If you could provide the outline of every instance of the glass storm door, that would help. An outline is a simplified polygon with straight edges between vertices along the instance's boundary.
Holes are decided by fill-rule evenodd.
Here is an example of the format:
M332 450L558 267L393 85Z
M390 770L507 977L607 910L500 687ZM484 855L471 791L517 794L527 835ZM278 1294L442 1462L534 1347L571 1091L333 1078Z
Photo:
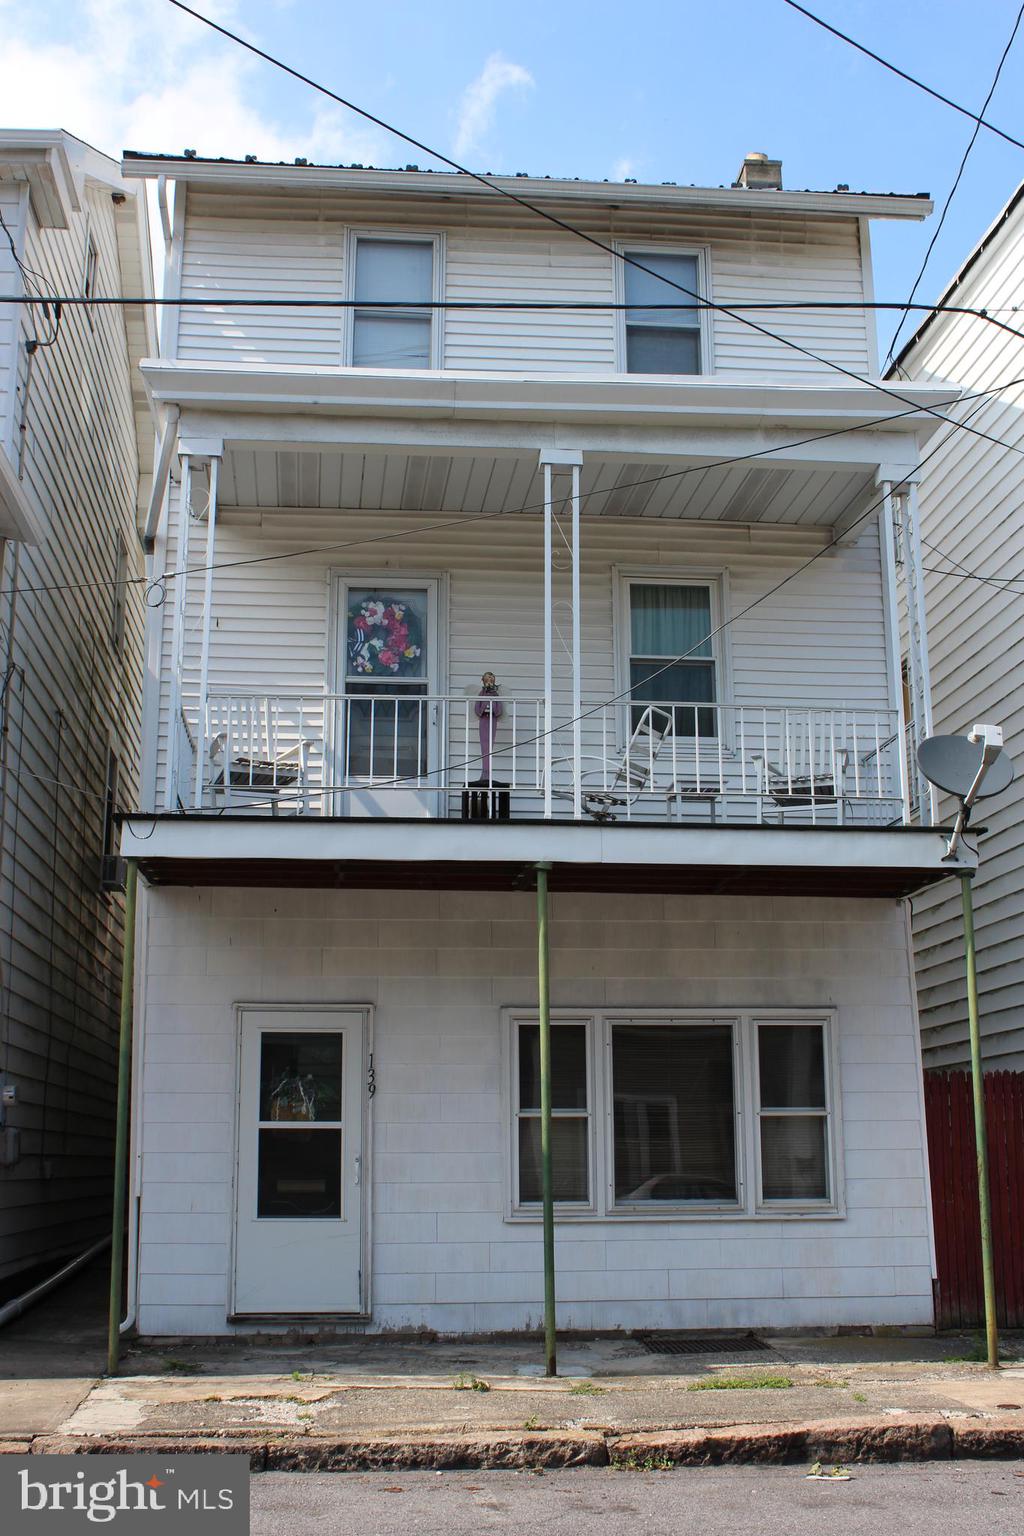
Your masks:
M241 1025L234 1312L241 1315L347 1313L361 1310L362 1124L365 1019L361 1013L261 1011L244 1012Z
M337 733L342 783L354 792L347 797L349 813L408 815L412 799L437 800L443 779L436 773L438 726L436 642L437 582L394 579L386 583L342 582L340 593L339 675L342 695Z

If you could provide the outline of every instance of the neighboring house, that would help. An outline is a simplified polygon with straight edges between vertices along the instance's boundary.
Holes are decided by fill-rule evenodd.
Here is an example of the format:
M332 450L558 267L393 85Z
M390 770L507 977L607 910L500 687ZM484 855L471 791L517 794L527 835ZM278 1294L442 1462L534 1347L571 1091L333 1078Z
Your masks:
M992 320L957 313L930 314L900 352L890 377L897 389L903 380L953 382L965 398L948 413L994 440L955 431L923 468L920 489L923 585L929 629L934 731L963 734L978 720L1002 725L1006 752L1016 759L1017 777L1009 790L975 811L981 856L974 894L983 1059L987 1068L1024 1070L1024 337L1024 185L1020 187L966 260L938 302L990 311ZM912 904L925 1067L952 1068L969 1064L963 929L958 890L952 884L922 893ZM944 798L939 807L948 816L953 804Z
M150 512L153 577L171 573L150 609L141 810L122 835L141 877L130 1318L144 1334L210 1334L342 1318L361 1328L483 1331L537 1326L542 1304L539 1161L537 863L550 863L559 1321L569 1328L926 1324L932 1319L930 1216L906 896L948 873L942 832L908 824L894 549L878 501L912 471L953 390L928 384L880 394L871 320L858 308L762 310L758 324L853 371L852 379L729 315L690 304L666 278L725 304L870 298L869 219L926 217L922 197L783 191L775 164L752 156L735 187L713 189L514 178L500 183L643 262L653 278L461 175L128 154L126 174L156 179L171 242L162 355L141 370L166 426ZM349 301L352 307L272 308L273 297ZM486 308L558 300L565 309Z
M40 304L0 303L0 668L0 1146L0 1294L11 1293L63 1255L78 1254L109 1232L123 919L114 812L137 796L141 707L143 607L141 587L124 585L144 571L136 517L140 494L148 499L154 429L136 364L155 347L151 322L140 308L65 304L59 316ZM143 186L123 179L116 164L65 132L0 131L0 297L47 295L99 298L152 291Z

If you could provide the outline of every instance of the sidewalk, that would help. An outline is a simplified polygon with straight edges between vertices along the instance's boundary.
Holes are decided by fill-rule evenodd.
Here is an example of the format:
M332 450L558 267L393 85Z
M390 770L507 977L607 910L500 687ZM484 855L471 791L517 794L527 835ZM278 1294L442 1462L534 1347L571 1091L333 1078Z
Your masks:
M103 1339L95 1321L75 1327L70 1300L59 1293L7 1330L0 1343L0 1449L44 1451L247 1450L257 1467L332 1468L615 1464L645 1468L674 1464L740 1460L837 1461L991 1455L1024 1456L1024 1338L1004 1340L1008 1363L996 1374L972 1360L976 1338L770 1337L757 1352L670 1356L648 1354L632 1336L563 1341L558 1379L543 1378L538 1340L409 1340L368 1336L298 1344L276 1339L128 1346L119 1378L102 1380Z

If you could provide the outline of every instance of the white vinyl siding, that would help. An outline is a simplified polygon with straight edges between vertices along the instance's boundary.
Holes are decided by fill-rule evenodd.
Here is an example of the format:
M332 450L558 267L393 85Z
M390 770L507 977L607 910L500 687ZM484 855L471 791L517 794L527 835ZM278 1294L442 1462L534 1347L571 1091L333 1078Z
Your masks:
M543 687L541 528L538 518L510 517L429 532L434 518L395 513L283 510L237 511L224 506L218 519L217 554L210 674L212 691L321 693L328 675L329 571L378 570L381 546L343 552L315 547L371 539L401 530L401 569L447 576L444 666L452 696L476 695L483 669L494 670L505 697L538 698ZM727 638L733 704L786 703L881 710L889 707L877 534L871 522L856 541L843 544L729 626ZM831 540L827 529L599 517L583 520L582 579L583 709L619 692L615 616L620 567L637 565L688 580L699 568L729 572L731 610L737 614ZM197 581L190 585L184 688L185 706L195 720L200 638L201 590ZM172 604L162 606L161 782L165 759ZM566 658L556 655L554 694L556 719L570 716L571 682ZM302 557L231 567L232 560L313 548ZM600 752L600 720L591 716L584 729L584 752ZM173 542L164 559L173 569Z
M1024 446L1024 385L1016 381L986 401L969 400L949 412L996 439L991 444L967 433L954 433L926 465L919 494L935 732L963 734L977 721L992 721L1003 727L1006 750L1019 764L1015 784L976 813L975 820L986 827L974 892L983 1052L988 1068L1024 1071L1024 774L1024 604L1019 591L939 573L950 567L941 550L970 570L999 580L1024 570L1024 457L1000 445ZM969 1060L962 921L959 894L949 881L914 898L914 928L925 1067L965 1067ZM978 317L938 315L903 365L910 378L952 381L968 393L1024 378L1024 343ZM1020 204L953 297L953 304L998 310L1024 302L1024 208ZM950 819L955 808L947 796L940 799L940 813Z
M182 295L203 305L182 309L177 353L183 359L339 367L344 354L344 320L340 311L217 308L217 296L345 297L345 231L379 226L430 236L438 231L438 205L384 198L351 200L330 196L218 194L189 190L183 252ZM857 302L865 296L858 220L851 218L781 216L760 211L698 214L667 211L662 218L631 211L577 217L601 242L633 249L648 244L707 249L710 288L716 302L823 299ZM496 199L484 206L472 201L445 212L445 297L454 300L560 299L613 302L619 293L613 256ZM616 316L611 310L481 311L448 311L444 318L443 362L446 369L533 373L613 373L618 369ZM751 317L764 327L860 374L869 372L869 331L863 310L775 310ZM758 332L739 318L716 313L710 327L715 374L837 377L833 370Z
M0 451L6 451L13 462L16 456L14 447L18 358L18 343L21 325L20 306L13 304L0 304ZM7 234L0 228L0 292L18 295L22 290L22 283ZM17 241L21 215L21 200L17 186L0 184L0 213L12 238Z
M531 893L150 888L144 896L147 945L139 982L144 1035L139 1327L147 1335L231 1332L227 1317L236 1057L235 1004L258 995L263 1001L374 1005L374 1012L371 1332L412 1327L471 1333L540 1326L543 1302L541 1246L537 1220L507 1220L507 1083L502 1086L502 1006L526 997L536 984L535 898ZM560 1219L556 1240L560 1326L567 1329L780 1327L929 1323L932 1315L928 1214L917 1054L904 915L897 901L632 895L628 898L554 893L551 900L553 1006L620 1010L727 1009L738 994L767 1010L835 1008L841 1074L845 1213L707 1219L699 1212L652 1221Z

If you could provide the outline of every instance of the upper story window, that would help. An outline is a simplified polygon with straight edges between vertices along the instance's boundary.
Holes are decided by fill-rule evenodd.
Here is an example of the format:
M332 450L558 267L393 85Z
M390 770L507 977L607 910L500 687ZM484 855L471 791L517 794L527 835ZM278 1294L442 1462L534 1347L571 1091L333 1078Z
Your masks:
M114 554L114 571L112 589L111 642L116 653L120 656L124 647L126 628L128 597L129 563L130 556L128 546L122 534L119 530L115 535Z
M427 369L437 365L437 329L433 311L426 306L434 299L437 279L438 242L432 238L422 240L372 235L355 235L352 250L352 295L358 306L353 310L351 360L354 366L371 368Z
M703 261L699 253L627 249L622 253L629 259L622 263L625 304L630 305L673 305L667 309L627 309L625 317L625 370L631 373L685 375L707 372L707 341L702 311L690 295L706 292L702 274Z
M678 737L716 736L716 709L698 707L721 702L714 634L718 624L718 582L710 581L626 579L628 655L628 678L634 727L647 704L674 704L674 732Z

